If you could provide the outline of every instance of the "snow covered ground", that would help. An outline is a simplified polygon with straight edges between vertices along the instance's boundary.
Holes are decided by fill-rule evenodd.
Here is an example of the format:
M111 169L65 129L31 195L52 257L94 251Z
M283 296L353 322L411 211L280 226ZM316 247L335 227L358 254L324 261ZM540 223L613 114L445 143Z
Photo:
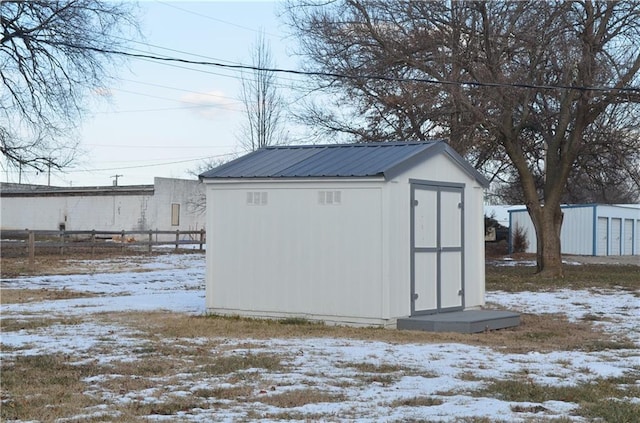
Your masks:
M526 313L565 313L570 320L578 320L588 316L603 316L595 323L609 332L627 336L637 347L622 350L530 352L525 354L504 353L499 349L455 343L429 344L410 344L330 338L293 339L236 339L229 337L219 340L219 354L248 354L273 353L286 357L286 372L274 371L267 378L278 387L273 393L265 386L253 386L258 393L269 396L311 387L337 395L342 400L315 403L289 408L277 407L266 402L250 401L233 403L225 407L198 408L171 416L150 415L149 420L212 421L251 420L251 416L281 415L285 411L301 419L366 422L420 420L435 421L454 421L466 418L486 418L492 421L526 421L533 418L563 418L578 421L587 421L570 413L577 405L569 402L549 401L540 404L518 403L470 394L479 389L489 380L507 380L525 377L533 383L561 386L570 386L600 378L617 377L640 369L640 298L635 292L608 290L559 290L550 292L487 292L488 302ZM100 294L96 297L2 305L2 318L29 319L40 317L86 317L101 312L166 310L179 313L200 314L204 312L204 256L196 254L152 256L139 265L142 271L83 275L28 277L0 281L3 288L42 289L70 289ZM131 350L144 346L146 341L127 328L98 324L89 319L82 319L83 324L57 324L36 329L2 332L2 361L17 355L61 353L72 355L76 360L89 359L104 363L133 359ZM87 415L110 415L108 402L125 402L141 397L150 402L163 400L152 391L127 393L118 398L100 388L100 382L111 375L100 375L87 379L87 395L101 396L107 405L97 410L87 410ZM170 380L156 380L163 392L175 395L190 395L197 389L215 386L230 387L228 379L211 377L196 381L174 375ZM363 370L353 363L369 364L374 368L399 366L412 371L383 382L359 383ZM433 404L403 405L403 400L426 397L436 400ZM195 347L206 340L192 339L166 340ZM96 345L109 345L96 351Z

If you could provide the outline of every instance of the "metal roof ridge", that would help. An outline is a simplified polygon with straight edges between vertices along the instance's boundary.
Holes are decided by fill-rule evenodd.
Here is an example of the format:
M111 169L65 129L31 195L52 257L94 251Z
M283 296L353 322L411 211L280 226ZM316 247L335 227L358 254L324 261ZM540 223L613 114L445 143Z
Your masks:
M265 150L290 149L311 149L316 148L320 149L329 148L360 147L364 148L369 147L385 147L409 145L430 144L434 144L440 142L447 142L443 139L433 139L435 140L417 141L375 141L367 142L347 143L325 144L309 144L287 145L274 145L261 148Z

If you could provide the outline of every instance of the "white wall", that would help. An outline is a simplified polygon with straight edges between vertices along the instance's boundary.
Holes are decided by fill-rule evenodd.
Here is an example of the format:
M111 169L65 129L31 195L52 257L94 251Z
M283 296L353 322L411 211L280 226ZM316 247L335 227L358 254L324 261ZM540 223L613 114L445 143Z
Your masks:
M207 307L215 312L281 316L287 315L320 317L328 321L359 323L378 323L382 317L382 233L381 184L377 182L341 182L304 183L292 181L284 183L221 184L207 186L208 229L207 264L208 275L207 294ZM319 191L340 191L340 205L319 204ZM247 204L247 195L255 194L258 204Z
M562 206L564 217L561 232L561 246L563 254L590 255L611 255L640 255L639 236L634 234L635 226L640 225L640 209L631 207L602 205L582 205L578 206ZM527 236L529 247L526 252L535 253L537 246L534 227L526 210L511 211L511 224L510 228L512 236L517 225L523 228Z
M464 195L465 208L464 213L464 258L465 308L475 308L484 305L485 281L484 238L484 208L483 203L484 191L481 185L461 168L450 160L443 153L432 157L395 178L387 186L395 192L392 196L394 202L398 202L402 205L396 210L398 222L404 228L410 228L410 186L409 179L418 179L465 184ZM390 293L391 315L396 316L410 315L410 304L407 299L410 295L410 235L408 230L396 231L398 236L393 243L401 253L392 260L390 273L407 285L403 290L391 289Z
M37 195L14 197L9 195L3 196L0 202L1 207L0 224L2 229L58 230L62 223L67 230L91 230L119 231L154 230L198 230L205 227L205 214L194 211L190 203L203 194L204 188L200 181L163 178L155 178L154 191L132 195L110 194L94 195L73 195L47 196ZM180 224L176 226L171 225L171 203L180 204Z
M149 195L130 195L128 196L77 196L55 197L2 197L1 228L6 229L57 230L64 224L67 230L88 230L93 229L114 231L119 230L138 230L138 222L148 207Z
M206 214L204 210L204 186L200 181L169 178L162 178L156 177L154 181L155 192L153 198L153 206L149 212L147 229L166 228L170 230L199 230L206 227ZM180 218L178 226L171 226L171 204L180 204ZM201 207L196 203L201 202Z

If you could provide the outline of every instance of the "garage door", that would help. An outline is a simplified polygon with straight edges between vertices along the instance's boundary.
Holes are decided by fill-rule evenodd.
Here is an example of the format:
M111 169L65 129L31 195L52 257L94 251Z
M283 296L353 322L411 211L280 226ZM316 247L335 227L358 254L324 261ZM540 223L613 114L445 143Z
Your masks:
M598 229L597 230L598 235L597 236L597 256L603 256L607 255L608 251L608 219L605 217L599 217L597 224Z
M633 255L633 219L625 219L624 224L624 248L623 255Z
M622 222L622 218L612 218L611 221L610 242L610 246L609 255L615 255L613 256L621 255L621 245L622 237L621 239Z

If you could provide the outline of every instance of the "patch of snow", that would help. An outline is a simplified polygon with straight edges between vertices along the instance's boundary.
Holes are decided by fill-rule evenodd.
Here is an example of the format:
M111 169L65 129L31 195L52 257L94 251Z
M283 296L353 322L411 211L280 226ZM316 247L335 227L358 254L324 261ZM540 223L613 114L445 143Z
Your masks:
M549 400L541 404L513 402L471 395L491 380L521 380L556 386L569 386L602 378L617 377L640 368L640 307L638 293L621 290L560 290L544 292L486 292L487 301L519 312L541 314L564 314L572 321L588 318L605 331L629 337L639 347L625 350L529 352L525 354L504 353L498 349L455 343L431 344L397 344L388 342L322 338L300 339L220 339L211 354L275 353L283 357L286 371L246 370L261 373L262 383L275 386L275 391L252 385L257 399L246 403L210 398L208 409L196 409L170 416L150 415L143 418L153 421L233 421L247 419L247 413L264 416L284 412L302 416L322 415L336 421L375 422L382 420L418 420L453 421L466 418L484 418L494 421L523 422L538 418L563 418L577 422L585 420L571 414L577 404ZM137 264L145 272L96 273L89 275L46 276L1 280L2 287L29 289L68 289L96 293L97 297L2 305L2 319L83 316L101 312L163 310L182 313L199 314L204 312L204 255L178 254L146 258ZM63 353L73 357L72 362L96 361L100 363L138 360L133 350L146 347L148 341L123 327L93 323L88 320L78 324L55 324L30 330L2 331L1 344L12 348L1 350L0 359L11 359L17 355ZM158 387L128 392L124 395L101 388L109 380L123 376L112 374L96 375L86 378L87 394L103 400L105 407L87 409L82 414L64 421L107 418L118 419L107 405L136 402L159 403L170 397L188 396L198 389L234 387L225 377L195 372L154 379ZM260 397L308 388L343 395L344 401L309 404L299 407L279 408L259 401ZM358 364L399 366L404 372L388 372L389 381L368 380ZM428 396L442 402L431 406L391 406L396 401ZM164 341L181 349L207 344L208 339L177 339ZM513 411L518 405L524 412Z

